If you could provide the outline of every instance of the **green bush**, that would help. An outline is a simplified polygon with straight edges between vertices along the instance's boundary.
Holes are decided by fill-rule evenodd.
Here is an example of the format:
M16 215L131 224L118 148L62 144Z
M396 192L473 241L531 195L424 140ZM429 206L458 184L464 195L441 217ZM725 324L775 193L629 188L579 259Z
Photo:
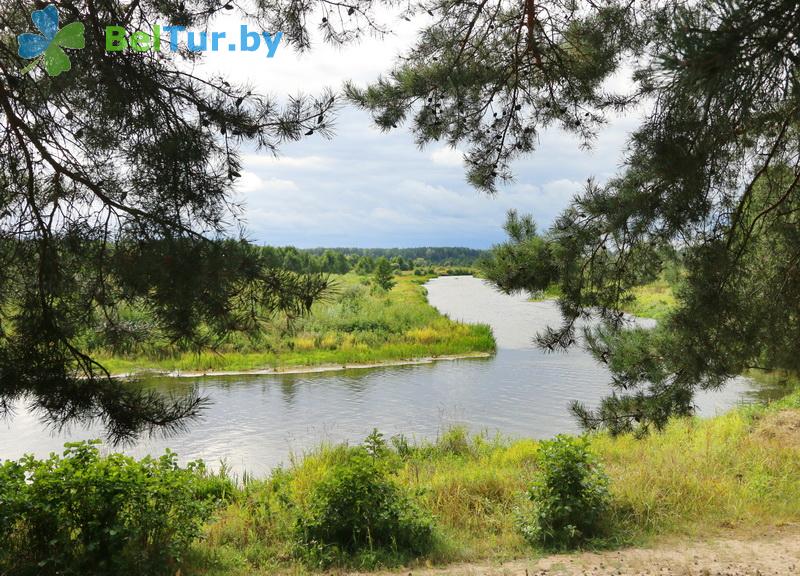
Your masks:
M522 534L530 543L551 548L568 548L573 547L599 535L609 504L608 478L595 458L589 451L587 439L560 435L553 440L541 442L537 457L537 472L528 494L531 504L530 508L521 519Z
M54 454L44 461L27 456L18 461L8 461L0 465L0 574L16 575L78 574L83 575L118 574L135 575L175 574L184 553L198 535L217 501L229 499L234 489L230 482L221 476L209 476L200 462L191 463L185 468L178 467L175 453L169 452L157 459L147 457L140 462L119 453L101 457L95 443L66 443L63 458Z
M332 467L311 491L308 504L298 517L295 532L299 555L308 563L321 567L336 563L356 565L363 568L397 564L428 552L433 544L433 518L419 508L412 495L402 489L392 478L389 461L385 456L387 450L377 435L372 435L366 447L351 448L344 459Z

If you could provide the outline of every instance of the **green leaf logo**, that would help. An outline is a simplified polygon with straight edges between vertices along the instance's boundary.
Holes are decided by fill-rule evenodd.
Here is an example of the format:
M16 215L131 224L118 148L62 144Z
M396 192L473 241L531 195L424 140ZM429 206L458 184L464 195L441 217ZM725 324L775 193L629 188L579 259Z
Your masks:
M20 73L26 74L43 62L46 72L53 77L71 69L71 61L62 48L77 49L85 48L84 25L80 22L71 23L60 30L58 29L59 19L57 8L53 5L49 5L43 9L33 12L31 17L34 24L41 34L25 33L18 36L19 56L26 59L34 59Z

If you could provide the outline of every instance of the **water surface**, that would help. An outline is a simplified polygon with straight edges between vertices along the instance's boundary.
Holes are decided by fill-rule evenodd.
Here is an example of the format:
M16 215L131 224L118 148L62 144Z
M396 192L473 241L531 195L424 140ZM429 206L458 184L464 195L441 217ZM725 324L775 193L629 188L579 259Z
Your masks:
M548 437L560 432L579 431L567 408L571 400L579 399L591 406L608 393L609 376L605 367L579 348L566 353L543 353L531 341L537 331L560 322L555 302L529 302L525 296L502 295L480 280L470 277L440 277L426 284L430 303L453 319L491 324L498 344L498 352L493 358L444 361L431 364L309 374L214 377L160 381L158 387L177 393L196 384L212 403L199 420L190 425L189 432L166 439L146 439L124 450L137 456L162 452L167 446L177 452L183 461L202 458L213 465L223 460L235 470L261 474L324 441L360 441L376 427L387 435L402 433L415 438L432 438L450 425L464 425L476 431L485 430L513 436ZM61 449L65 441L102 436L100 429L74 429L56 434L44 427L37 416L20 406L14 418L0 424L0 458L17 458L31 452L41 456ZM737 378L722 391L700 395L696 401L701 414L712 415L736 405L752 387L748 379Z

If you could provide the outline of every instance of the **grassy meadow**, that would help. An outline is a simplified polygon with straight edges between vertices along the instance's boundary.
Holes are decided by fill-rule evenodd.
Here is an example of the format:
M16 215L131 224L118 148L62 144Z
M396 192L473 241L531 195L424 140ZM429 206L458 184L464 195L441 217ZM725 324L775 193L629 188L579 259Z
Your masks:
M625 307L624 311L638 317L647 318L652 318L658 320L663 319L676 304L676 299L673 287L665 279L660 279L642 286L637 287L632 290L634 300Z
M689 418L673 419L665 429L639 440L631 436L612 437L605 434L590 435L590 450L598 457L609 477L612 502L603 535L590 543L589 549L646 543L665 536L709 536L733 529L739 533L800 520L800 390L770 405L748 405L710 419ZM433 442L408 443L405 438L391 439L381 457L390 463L392 481L413 495L421 508L435 520L434 545L429 552L405 565L433 565L491 559L497 561L543 554L521 537L517 524L527 505L524 495L535 472L539 442L469 434L454 428ZM265 479L247 479L234 502L219 511L214 521L206 526L205 538L191 551L191 573L218 575L296 574L316 571L314 566L299 560L294 528L313 503L314 488L324 482L352 448L341 446L323 446ZM352 568L367 569L382 565L384 559L361 555L344 561Z
M101 347L93 352L107 369L116 374L153 370L171 372L238 371L371 363L450 355L465 355L494 352L495 344L490 328L485 325L469 325L450 320L427 303L423 285L432 276L400 275L395 277L396 285L389 291L374 289L368 277L347 274L334 276L334 289L328 298L314 304L310 315L290 320L284 316L274 317L255 337L236 332L198 351L180 351L170 343L155 337L124 353L114 353Z
M660 278L652 282L634 288L631 292L633 299L624 305L622 311L641 318L663 319L676 304L676 298L673 286L665 278ZM558 299L562 293L557 285L553 285L532 296L529 301L540 301Z

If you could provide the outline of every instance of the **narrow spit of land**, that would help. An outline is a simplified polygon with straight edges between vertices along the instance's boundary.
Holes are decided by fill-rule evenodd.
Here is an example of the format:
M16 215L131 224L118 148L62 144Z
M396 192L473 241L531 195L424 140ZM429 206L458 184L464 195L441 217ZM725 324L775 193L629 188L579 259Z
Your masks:
M276 317L255 337L236 332L204 349L189 351L180 349L154 332L131 350L117 351L101 343L91 353L113 374L119 376L152 373L170 376L178 376L297 373L422 363L438 360L490 355L495 349L495 342L489 326L460 323L447 318L427 302L424 284L431 276L402 275L395 277L396 284L390 291L375 290L368 277L348 274L334 277L334 290L328 298L315 304L308 316L291 319ZM147 314L141 311L130 311L130 322L147 323Z

